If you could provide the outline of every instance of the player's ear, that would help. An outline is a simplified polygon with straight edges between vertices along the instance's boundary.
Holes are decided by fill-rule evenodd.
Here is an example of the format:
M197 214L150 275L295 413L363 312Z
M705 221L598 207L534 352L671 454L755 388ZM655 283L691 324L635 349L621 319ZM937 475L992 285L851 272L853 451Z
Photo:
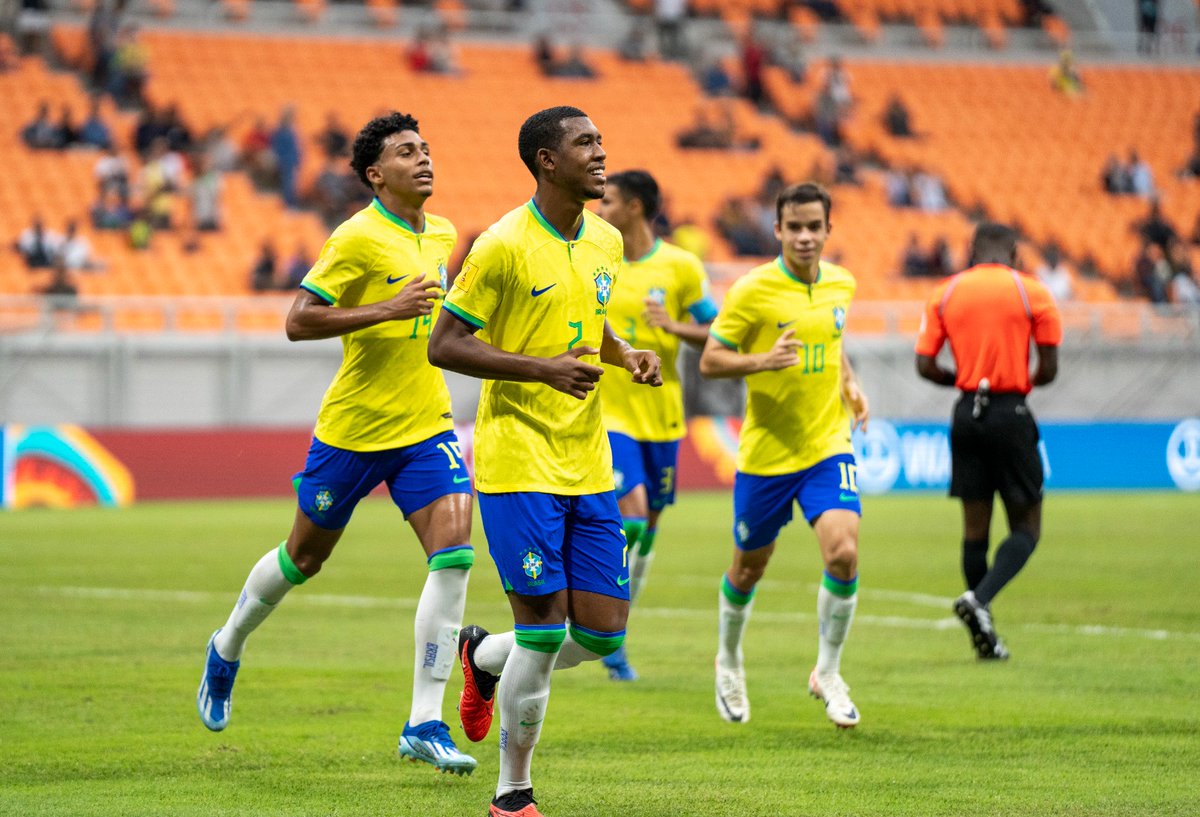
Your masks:
M832 222L827 220L825 226L827 236L832 233L833 226Z
M553 171L555 168L555 152L549 148L539 148L536 155L538 166L547 171Z
M383 184L383 177L382 172L377 164L370 164L364 171L368 181L373 185Z
M782 242L783 238L779 221L775 221L773 224L774 230L774 235L776 239Z

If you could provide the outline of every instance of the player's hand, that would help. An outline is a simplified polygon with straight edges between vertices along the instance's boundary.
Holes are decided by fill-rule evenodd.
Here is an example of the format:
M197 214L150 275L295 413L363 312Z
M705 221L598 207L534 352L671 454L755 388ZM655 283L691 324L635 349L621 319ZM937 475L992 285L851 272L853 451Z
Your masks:
M763 370L772 371L788 368L799 363L798 350L804 346L803 342L795 339L795 329L787 329L779 337L768 352L764 353L761 361Z
M855 380L847 380L843 385L842 389L843 399L851 412L852 430L857 428L867 432L870 415L869 401Z
M581 400L585 398L590 391L594 390L603 372L601 367L578 359L585 355L599 355L599 350L593 347L581 346L567 351L557 356L546 360L547 371L545 377L541 378L544 383L557 390Z
M632 373L633 382L657 387L662 385L661 368L661 360L655 352L648 350L629 349L624 354L624 367Z
M439 281L428 279L422 274L404 285L397 294L386 302L390 319L395 320L408 319L431 314L435 302L441 295Z
M654 328L660 328L671 334L676 334L673 330L674 323L671 319L664 306L656 300L651 298L644 299L645 311L643 314L643 318L648 325Z

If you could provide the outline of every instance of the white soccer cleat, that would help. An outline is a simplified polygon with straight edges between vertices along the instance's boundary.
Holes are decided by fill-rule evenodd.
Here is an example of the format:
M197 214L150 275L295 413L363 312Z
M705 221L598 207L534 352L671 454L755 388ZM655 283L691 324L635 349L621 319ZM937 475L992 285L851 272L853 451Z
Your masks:
M716 664L716 680L715 697L718 713L727 722L744 723L750 720L750 705L747 694L744 669L740 667L733 669L723 668L719 661Z
M860 719L859 713L849 696L849 688L839 674L835 673L819 676L814 668L809 677L809 693L824 702L828 719L840 728L851 728L858 724Z

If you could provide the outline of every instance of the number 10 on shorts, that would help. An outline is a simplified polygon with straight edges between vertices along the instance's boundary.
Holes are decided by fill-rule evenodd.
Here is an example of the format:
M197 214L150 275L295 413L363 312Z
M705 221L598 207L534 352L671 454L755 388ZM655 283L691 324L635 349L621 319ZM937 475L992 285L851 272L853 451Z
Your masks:
M851 463L839 462L838 464L840 475L840 489L857 493L856 476L857 466Z

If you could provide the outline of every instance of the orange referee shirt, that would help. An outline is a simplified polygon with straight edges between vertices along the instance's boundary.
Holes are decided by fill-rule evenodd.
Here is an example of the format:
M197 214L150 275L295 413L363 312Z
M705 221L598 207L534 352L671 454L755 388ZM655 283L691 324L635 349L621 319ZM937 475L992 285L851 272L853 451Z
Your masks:
M1062 339L1061 315L1048 289L1035 278L1000 264L981 264L948 278L937 286L926 306L916 346L916 354L935 357L948 339L956 362L956 387L968 391L975 390L982 379L987 377L992 392L1013 392L1028 394L1030 390L1030 345L1058 346Z

